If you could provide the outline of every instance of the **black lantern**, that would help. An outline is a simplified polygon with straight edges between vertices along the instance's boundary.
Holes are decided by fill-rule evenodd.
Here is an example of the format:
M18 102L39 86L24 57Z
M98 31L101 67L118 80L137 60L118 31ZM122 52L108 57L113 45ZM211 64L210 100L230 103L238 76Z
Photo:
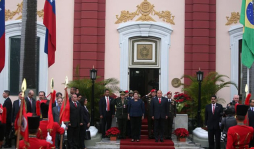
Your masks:
M201 83L203 79L203 72L199 70L200 71L196 72L197 78L197 80L199 84L198 99L198 106L197 119L197 123L198 127L201 127Z
M200 71L196 72L197 76L197 81L202 82L203 78L203 72L199 70Z
M97 71L96 68L95 70L93 65L93 68L93 69L90 70L90 77L92 81L92 92L91 107L91 126L94 126L94 82L96 79L97 75Z
M96 80L97 75L97 71L98 70L94 69L94 66L93 69L90 70L90 76L91 80Z

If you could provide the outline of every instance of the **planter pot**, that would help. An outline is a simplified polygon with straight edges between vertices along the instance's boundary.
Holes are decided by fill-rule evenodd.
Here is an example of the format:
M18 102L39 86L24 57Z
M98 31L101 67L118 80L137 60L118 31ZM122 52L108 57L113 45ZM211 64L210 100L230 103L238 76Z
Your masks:
M115 136L111 136L110 139L110 141L116 141L117 139L117 137Z
M186 142L186 138L182 138L178 137L177 140L180 142Z

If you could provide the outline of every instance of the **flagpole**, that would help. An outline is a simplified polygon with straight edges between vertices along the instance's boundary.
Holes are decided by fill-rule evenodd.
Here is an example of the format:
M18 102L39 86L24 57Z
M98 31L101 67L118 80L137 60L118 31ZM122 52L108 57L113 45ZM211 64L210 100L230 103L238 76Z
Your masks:
M60 142L60 149L62 149L63 143L63 136L65 133L61 135ZM67 92L66 90L68 82L68 78L66 75L65 84L65 92ZM65 101L64 103L65 105L67 101ZM68 100L67 97L64 98ZM62 113L64 111L63 109ZM60 125L60 120L59 123ZM66 93L65 94L66 97Z
M17 136L16 148L18 149L19 147L20 132L21 122L22 118L22 114L24 101L24 93L26 89L26 79L24 79L21 87L22 92L22 96L20 108L19 113L18 125Z

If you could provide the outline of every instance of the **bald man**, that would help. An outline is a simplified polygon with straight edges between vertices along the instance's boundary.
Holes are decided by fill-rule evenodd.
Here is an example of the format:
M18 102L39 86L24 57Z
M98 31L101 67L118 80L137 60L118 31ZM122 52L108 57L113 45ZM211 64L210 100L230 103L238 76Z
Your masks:
M30 90L28 93L28 95L25 99L27 107L27 112L32 113L36 113L36 100L33 98L34 94L33 90Z
M239 95L234 95L232 102L230 102L227 106L227 107L234 106L236 105L234 104L239 104Z

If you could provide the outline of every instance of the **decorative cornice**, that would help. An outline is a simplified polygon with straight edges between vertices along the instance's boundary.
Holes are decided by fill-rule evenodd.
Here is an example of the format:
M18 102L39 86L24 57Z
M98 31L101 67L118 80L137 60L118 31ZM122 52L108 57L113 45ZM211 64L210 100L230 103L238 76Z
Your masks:
M21 14L22 14L23 4L23 0L21 3L17 4L17 9L14 11L8 10L10 9L5 9L5 21L11 20L15 17L14 16ZM44 10L43 9L39 11L37 11L38 16L41 18L43 18L44 14ZM15 20L17 20L22 19L22 15L18 16Z
M123 23L121 22L126 22L133 19L134 17L139 15L140 14L142 15L135 21L152 21L156 22L150 15L150 14L157 15L160 19L162 18L164 22L171 23L169 24L175 25L174 20L174 15L173 17L170 11L161 11L163 12L155 11L154 8L155 6L151 4L151 3L146 0L144 0L141 4L137 6L137 10L134 12L124 11L126 10L121 11L120 17L119 18L117 14L116 16L117 20L115 23L116 24Z
M226 16L227 22L225 25L232 25L233 23L236 24L239 22L240 18L240 13L238 12L231 12L231 16L229 17L230 16Z

